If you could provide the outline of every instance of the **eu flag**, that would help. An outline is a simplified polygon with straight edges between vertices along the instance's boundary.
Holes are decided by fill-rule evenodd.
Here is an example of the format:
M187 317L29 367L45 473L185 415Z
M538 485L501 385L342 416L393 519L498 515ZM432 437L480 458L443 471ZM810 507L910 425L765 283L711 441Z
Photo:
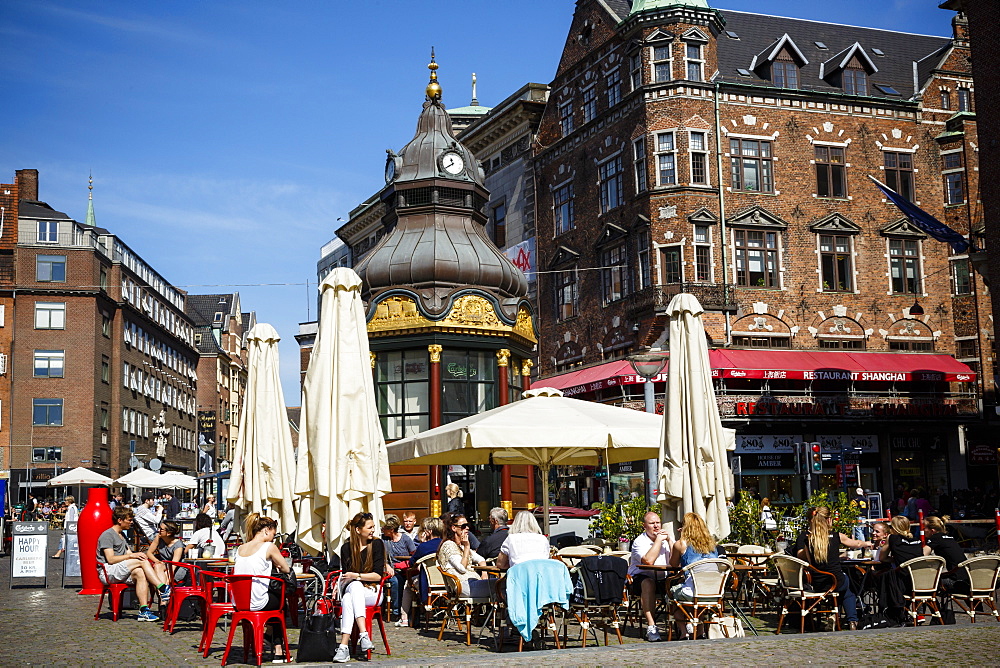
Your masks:
M913 224L938 241L949 243L957 255L971 250L976 252L975 246L962 235L939 221L932 215L924 211L892 190L887 186L869 175L869 177L885 195L909 220Z

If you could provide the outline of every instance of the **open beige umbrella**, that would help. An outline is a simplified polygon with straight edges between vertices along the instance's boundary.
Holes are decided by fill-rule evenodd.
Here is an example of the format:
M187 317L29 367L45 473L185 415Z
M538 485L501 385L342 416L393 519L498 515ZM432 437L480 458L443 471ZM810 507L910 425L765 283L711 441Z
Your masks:
M114 481L116 485L124 485L134 489L139 487L135 483L149 479L157 479L161 476L156 472L146 468L138 468L119 478ZM154 488L158 485L150 483L150 487Z
M647 459L657 456L662 419L658 416L630 409L564 397L561 392L552 388L532 388L521 400L441 426L395 442L388 447L389 461L394 464L506 464L539 466L543 481L548 481L548 472L554 465L597 465ZM544 527L549 527L549 500L547 492L543 497Z
M236 441L227 499L245 513L256 512L270 516L278 522L278 531L289 534L296 526L293 499L294 456L291 435L280 379L278 345L280 338L276 330L269 324L261 323L253 327L248 334L248 377L241 417L241 427Z
M731 533L727 503L733 492L733 477L727 461L726 451L734 449L735 431L722 427L715 396L700 303L692 294L682 293L675 296L668 305L670 361L667 384L667 396L660 452L660 475L658 500L664 509L663 522L680 522L686 512L696 512L704 519L713 535L720 540Z
M48 480L48 486L90 485L95 485L106 486L111 484L115 481L111 478L84 467L78 467L60 474Z
M332 553L337 551L347 535L344 529L351 517L359 512L372 512L377 526L383 517L382 496L392 491L385 443L376 406L364 307L360 295L362 280L353 270L336 267L321 285L321 310L318 330L304 382L295 491L299 496L297 543L313 554L320 552L323 545L322 530L325 523L327 543Z

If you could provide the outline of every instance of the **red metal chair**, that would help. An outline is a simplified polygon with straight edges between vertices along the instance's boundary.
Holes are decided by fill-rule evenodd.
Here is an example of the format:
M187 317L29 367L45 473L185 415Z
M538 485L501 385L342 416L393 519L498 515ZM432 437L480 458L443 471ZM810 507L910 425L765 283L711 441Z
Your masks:
M286 661L291 658L284 615L285 599L285 584L283 580L269 576L229 575L224 577L231 590L234 608L231 626L221 664L225 667L237 627L243 628L244 650L244 661L248 660L251 647L257 658L257 666L262 664L264 629L270 622L280 625L285 656ZM252 611L250 607L252 586L255 579L267 581L268 585L274 580L281 584L281 591L279 596L280 606L277 610L259 611Z
M172 634L177 623L182 604L187 598L198 598L202 603L202 617L204 618L207 603L203 589L199 582L199 568L192 564L167 560L163 562L167 566L169 577L168 583L171 588L171 595L166 607L163 622L163 630Z
M220 619L226 615L232 614L234 610L230 595L228 584L225 580L227 574L211 571L201 570L199 574L201 578L201 583L207 604L202 618L203 622L202 635L198 650L202 652L203 657L207 657L210 652L214 634ZM222 591L222 601L215 600L215 593Z
M98 561L97 566L102 584L102 589L97 611L94 618L95 620L99 619L105 596L107 595L109 607L111 608L113 621L117 621L123 606L123 600L124 592L129 589L134 589L134 583L116 583L108 584L109 579L107 575L106 564Z
M391 651L386 634L384 620L386 615L385 610L388 604L388 597L384 595L386 582L390 579L388 575L383 575L377 589L379 604L372 606L366 606L366 630L370 638L372 637L373 621L377 620L387 656L391 656ZM358 639L358 630L356 623L352 625L351 645L352 654L356 652ZM340 618L342 614L341 601L338 595L334 605L335 617ZM332 579L332 587L339 587L339 571L337 577ZM371 661L371 650L367 650L367 660ZM331 581L328 576L328 585Z

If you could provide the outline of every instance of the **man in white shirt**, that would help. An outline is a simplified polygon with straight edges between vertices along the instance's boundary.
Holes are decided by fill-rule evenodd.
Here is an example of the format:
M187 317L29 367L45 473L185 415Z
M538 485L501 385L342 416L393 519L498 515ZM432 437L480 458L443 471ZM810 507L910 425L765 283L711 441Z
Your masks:
M149 493L142 495L142 502L136 509L134 515L135 521L143 535L151 542L158 534L160 524L163 514L162 506L154 506L155 502L155 497Z
M660 641L660 634L653 616L657 591L664 594L666 573L640 569L640 565L667 565L670 551L674 541L669 529L662 527L660 515L652 511L646 513L643 520L644 532L633 541L628 574L632 577L633 593L640 596L641 607L647 622L646 640L651 641Z

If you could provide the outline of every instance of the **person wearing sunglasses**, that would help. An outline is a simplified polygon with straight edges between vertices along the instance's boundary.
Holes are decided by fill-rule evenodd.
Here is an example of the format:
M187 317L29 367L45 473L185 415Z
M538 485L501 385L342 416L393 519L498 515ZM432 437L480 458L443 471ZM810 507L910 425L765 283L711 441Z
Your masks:
M473 566L478 563L485 563L485 559L473 550L469 539L470 525L468 520L464 515L456 514L451 516L446 528L446 534L438 549L437 562L442 571L458 578L462 584L462 591L473 597L485 597L490 595L492 581L487 578L487 574L476 576Z

